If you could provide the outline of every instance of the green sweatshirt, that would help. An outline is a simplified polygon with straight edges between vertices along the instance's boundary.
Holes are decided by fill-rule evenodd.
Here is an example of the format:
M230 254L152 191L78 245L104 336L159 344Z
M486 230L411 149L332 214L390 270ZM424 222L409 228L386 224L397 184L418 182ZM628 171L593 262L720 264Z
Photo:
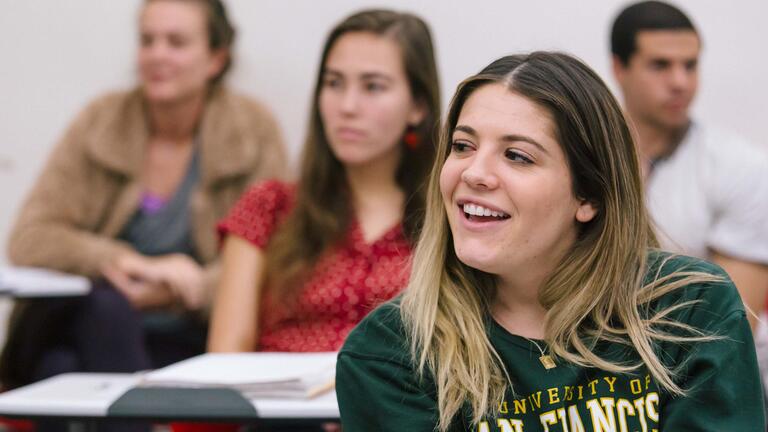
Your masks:
M651 306L656 310L690 300L699 300L696 304L682 309L672 315L674 319L723 338L715 341L689 344L662 343L658 348L662 359L669 367L680 367L676 382L688 391L685 397L672 397L661 389L645 369L629 374L619 374L558 362L556 367L547 370L540 360L541 352L530 340L510 333L489 318L487 329L491 342L500 355L511 378L513 388L509 390L497 416L472 425L467 410L454 420L450 431L503 432L588 432L715 431L762 432L766 430L760 381L753 340L741 300L733 284L729 280L725 283L692 285L665 295ZM349 336L338 357L336 385L344 432L371 431L433 431L437 422L436 388L429 379L417 380L396 300L380 307L361 322ZM663 266L661 276L682 268L726 276L718 266L692 258L676 255ZM638 357L632 348L605 344L598 348L601 354L617 361L636 361ZM653 252L649 274L655 275L658 262L669 255ZM542 348L547 347L543 341L535 341Z

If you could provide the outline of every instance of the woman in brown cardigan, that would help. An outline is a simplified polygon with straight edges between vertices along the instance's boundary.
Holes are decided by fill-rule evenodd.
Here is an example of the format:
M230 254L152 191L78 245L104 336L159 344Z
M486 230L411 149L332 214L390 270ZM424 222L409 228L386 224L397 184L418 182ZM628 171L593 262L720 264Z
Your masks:
M159 366L204 351L205 323L199 316L208 304L217 273L217 241L213 227L252 181L284 174L285 160L280 134L270 114L256 102L228 91L220 82L230 63L230 47L235 34L220 0L171 1L146 0L140 15L140 44L137 61L141 85L134 91L110 94L95 101L78 116L56 148L22 208L10 238L7 254L14 265L43 267L88 276L95 280L91 294L81 299L19 303L13 314L9 338L1 360L3 385L11 387L65 371L132 371Z

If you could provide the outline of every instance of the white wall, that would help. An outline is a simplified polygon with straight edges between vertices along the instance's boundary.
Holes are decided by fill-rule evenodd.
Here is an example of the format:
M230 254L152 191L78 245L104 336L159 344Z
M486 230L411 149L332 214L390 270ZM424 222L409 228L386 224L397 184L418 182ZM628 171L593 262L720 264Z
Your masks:
M560 0L523 1L517 0L439 0L372 2L365 0L228 0L230 12L238 28L237 65L231 78L232 85L267 102L281 122L293 155L297 154L303 135L309 95L325 33L340 18L359 8L381 5L411 10L423 16L431 24L437 47L445 103L458 82L502 54L539 49L567 50L583 58L610 82L607 27L624 1L594 0L587 2ZM89 99L110 88L130 86L134 78L135 24L140 0L0 0L0 197L0 245L4 245L14 214L58 136L77 112ZM766 123L768 88L768 58L765 47L768 4L765 0L681 0L677 3L691 15L704 35L705 49L702 61L702 90L694 108L698 118L727 126L768 147L768 130ZM0 250L0 264L6 253Z

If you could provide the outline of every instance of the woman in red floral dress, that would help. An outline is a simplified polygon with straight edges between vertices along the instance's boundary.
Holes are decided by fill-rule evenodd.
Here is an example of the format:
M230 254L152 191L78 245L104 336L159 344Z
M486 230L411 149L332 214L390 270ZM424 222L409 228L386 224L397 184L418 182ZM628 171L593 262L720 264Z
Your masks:
M271 180L256 185L244 195L218 227L223 239L222 273L213 310L208 344L210 351L334 351L340 348L348 332L374 307L398 294L408 281L411 251L423 217L423 184L434 156L434 135L439 119L439 87L430 33L426 24L414 15L383 10L367 10L348 17L331 31L324 49L313 100L308 137L305 144L299 181L294 185Z

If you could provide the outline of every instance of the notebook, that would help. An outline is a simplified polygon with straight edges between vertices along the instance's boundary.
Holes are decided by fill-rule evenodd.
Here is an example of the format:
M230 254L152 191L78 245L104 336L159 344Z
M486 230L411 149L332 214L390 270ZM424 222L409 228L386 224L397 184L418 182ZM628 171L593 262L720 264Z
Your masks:
M312 398L333 389L337 353L333 352L324 353L214 353L204 354L145 374L141 386L209 388L210 387L227 387L240 391L247 399L268 398Z
M57 272L41 268L23 267L0 267L0 293L22 298L30 297L50 297L79 296L86 295L90 290L91 285L89 280L85 277Z

